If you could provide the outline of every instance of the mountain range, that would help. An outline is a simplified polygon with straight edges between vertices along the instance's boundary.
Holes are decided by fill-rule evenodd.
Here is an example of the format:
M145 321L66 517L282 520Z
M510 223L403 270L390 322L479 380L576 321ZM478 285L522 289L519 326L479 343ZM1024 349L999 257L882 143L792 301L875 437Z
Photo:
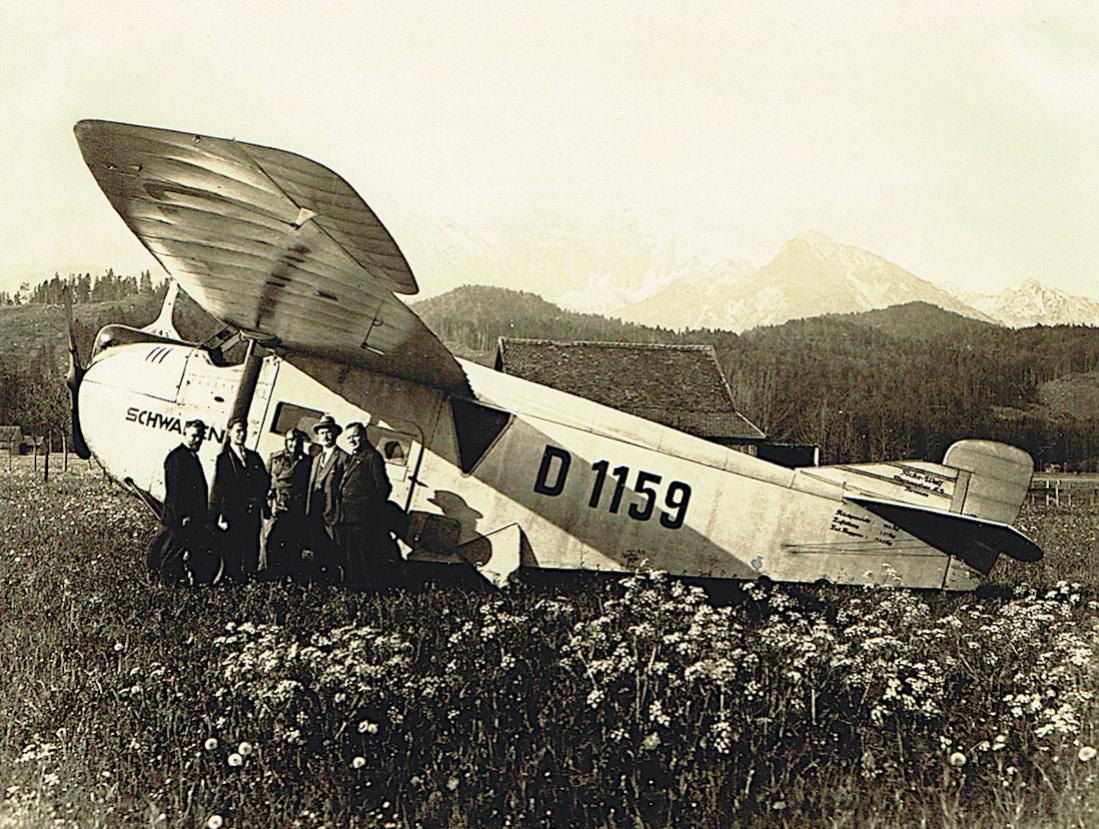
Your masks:
M1099 301L1051 288L1033 279L995 295L977 294L958 287L931 282L870 251L837 242L817 230L803 233L785 243L769 262L760 267L734 259L709 264L680 254L674 247L623 221L599 232L550 216L538 216L538 222L509 227L491 237L450 232L411 241L412 257L425 287L446 284L486 284L533 292L564 309L615 317L623 321L678 330L705 328L741 331L829 313L857 313L910 302L925 302L969 318L1018 328L1036 325L1099 325Z
M640 302L628 304L609 313L622 320L677 329L710 328L741 332L761 326L777 325L790 320L832 313L857 313L912 302L925 302L972 319L1018 328L1036 325L1099 325L1099 302L1050 288L1033 279L995 295L977 294L928 282L880 256L854 246L837 243L824 234L816 231L801 234L785 244L770 262L757 269L738 263L676 280Z

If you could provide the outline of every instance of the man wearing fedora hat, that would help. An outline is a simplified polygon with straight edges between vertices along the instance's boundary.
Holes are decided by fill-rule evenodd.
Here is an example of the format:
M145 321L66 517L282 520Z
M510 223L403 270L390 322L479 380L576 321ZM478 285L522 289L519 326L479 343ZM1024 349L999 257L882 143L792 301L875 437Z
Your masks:
M349 454L335 444L342 430L331 414L324 414L312 428L320 449L313 457L307 493L306 514L311 530L317 567L331 579L339 579L341 574L336 572L339 558L335 527L338 516L339 489L343 473L349 458Z

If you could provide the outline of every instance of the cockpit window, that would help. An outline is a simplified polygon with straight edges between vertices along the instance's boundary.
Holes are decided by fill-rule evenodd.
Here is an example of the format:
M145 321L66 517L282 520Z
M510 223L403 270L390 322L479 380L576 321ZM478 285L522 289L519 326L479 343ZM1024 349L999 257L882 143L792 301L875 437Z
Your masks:
M460 465L463 473L470 474L510 421L510 415L506 412L495 409L470 401L452 398L451 403L459 450Z

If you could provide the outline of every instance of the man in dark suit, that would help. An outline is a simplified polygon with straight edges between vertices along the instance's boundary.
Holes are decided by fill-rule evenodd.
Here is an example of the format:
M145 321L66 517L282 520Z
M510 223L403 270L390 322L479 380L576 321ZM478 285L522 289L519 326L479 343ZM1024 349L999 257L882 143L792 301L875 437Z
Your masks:
M266 537L267 573L270 578L277 579L297 573L301 564L301 551L307 545L306 504L312 465L311 457L304 451L306 436L300 429L292 428L284 435L284 450L272 455L269 461L270 485L268 496L268 505L272 520Z
M316 560L315 564L321 576L330 580L338 580L344 563L336 542L335 526L337 517L338 493L343 471L350 456L335 443L342 430L330 414L325 414L313 428L320 450L313 457L308 487L306 509L309 532Z
M185 577L189 562L193 565L199 565L198 557L208 554L208 491L206 478L198 454L206 435L206 427L202 420L194 419L185 423L182 443L169 452L164 461L165 498L161 518L165 531L158 536L151 545L147 562L150 572L170 581L179 581Z
M211 508L211 512L221 533L221 544L227 577L236 581L242 581L258 571L259 530L268 490L268 473L259 454L243 445L247 437L247 425L243 419L234 417L227 427L229 441L217 458Z
M338 494L336 534L338 542L347 564L346 583L355 589L384 587L396 582L400 566L400 555L385 526L385 510L391 489L382 456L367 438L366 427L360 423L352 423L347 427L346 438L353 451L343 473Z

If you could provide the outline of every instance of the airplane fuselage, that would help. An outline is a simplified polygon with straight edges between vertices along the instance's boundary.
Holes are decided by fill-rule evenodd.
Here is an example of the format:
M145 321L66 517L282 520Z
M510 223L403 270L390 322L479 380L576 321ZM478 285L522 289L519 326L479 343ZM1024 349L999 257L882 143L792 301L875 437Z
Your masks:
M411 516L410 557L497 567L502 559L527 567L628 572L644 565L679 575L812 582L822 579L848 584L901 584L914 587L972 589L979 573L845 498L854 473L833 468L790 470L583 399L463 361L474 399L458 399L434 388L314 357L264 357L248 411L249 445L265 458L281 449L286 428L309 427L325 412L344 424L356 420L369 425L368 437L385 456L395 502ZM96 355L80 387L81 422L89 446L112 475L163 499L163 458L180 440L184 422L195 417L213 425L200 455L209 479L241 377L241 366L218 366L201 347L156 342L115 346ZM894 467L874 488L898 499L949 508L957 472L926 463Z

